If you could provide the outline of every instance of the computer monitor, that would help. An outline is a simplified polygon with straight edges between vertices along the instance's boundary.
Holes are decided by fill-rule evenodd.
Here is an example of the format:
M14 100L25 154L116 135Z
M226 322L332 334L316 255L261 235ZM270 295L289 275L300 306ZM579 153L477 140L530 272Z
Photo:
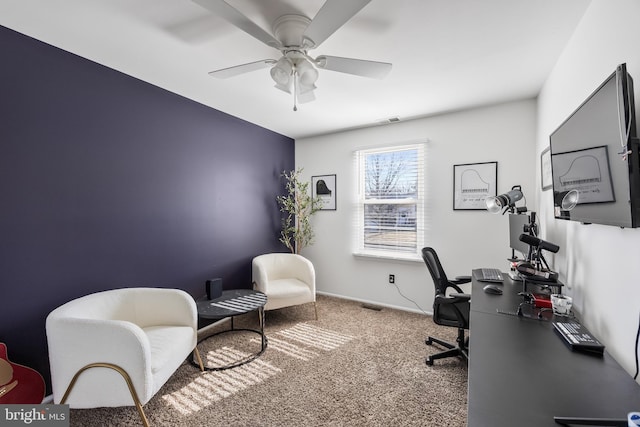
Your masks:
M509 226L510 248L522 255L522 258L526 258L528 254L530 246L526 243L519 240L520 235L528 232L528 227L530 223L529 215L523 214L509 214Z

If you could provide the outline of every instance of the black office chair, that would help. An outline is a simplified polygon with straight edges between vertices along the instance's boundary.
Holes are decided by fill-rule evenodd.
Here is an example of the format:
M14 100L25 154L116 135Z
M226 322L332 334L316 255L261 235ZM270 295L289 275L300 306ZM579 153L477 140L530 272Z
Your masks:
M434 360L448 357L461 356L467 361L469 356L468 337L465 338L465 330L469 329L470 295L464 293L458 285L472 281L470 276L460 276L453 280L448 280L435 250L426 246L422 251L422 257L432 277L435 287L435 296L433 308L433 319L436 324L458 328L458 335L455 345L437 338L429 336L426 340L427 346L436 343L447 348L447 350L427 357L426 364L432 366ZM457 293L446 294L448 288L453 288Z

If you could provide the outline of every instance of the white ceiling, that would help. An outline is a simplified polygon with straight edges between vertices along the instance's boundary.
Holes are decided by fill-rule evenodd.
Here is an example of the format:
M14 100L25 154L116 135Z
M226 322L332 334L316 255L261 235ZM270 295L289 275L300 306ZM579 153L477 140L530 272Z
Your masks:
M536 96L591 0L374 0L310 54L315 57L322 54L394 63L392 72L382 81L322 70L317 82L316 101L301 105L294 113L292 96L274 88L267 68L225 80L216 79L206 74L212 70L268 58L278 59L279 53L189 0L0 0L0 25L4 26L235 116L293 138L303 137L370 125L394 116L403 120L471 107ZM313 18L325 0L226 0L270 33L272 21L285 13L298 13Z

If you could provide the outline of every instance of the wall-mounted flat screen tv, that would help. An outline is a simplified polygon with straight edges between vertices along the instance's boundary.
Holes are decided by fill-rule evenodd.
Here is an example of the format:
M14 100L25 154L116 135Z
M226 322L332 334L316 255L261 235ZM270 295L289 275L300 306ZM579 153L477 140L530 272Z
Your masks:
M621 64L550 136L551 168L555 218L623 227L640 227L640 159L635 116L633 81L626 68L626 64Z

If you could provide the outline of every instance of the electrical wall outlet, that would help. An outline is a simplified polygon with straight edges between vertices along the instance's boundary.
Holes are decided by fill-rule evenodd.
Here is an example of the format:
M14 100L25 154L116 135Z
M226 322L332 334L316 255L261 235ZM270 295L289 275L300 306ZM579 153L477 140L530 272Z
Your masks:
M395 282L395 275L393 274L389 274L389 276L388 280L390 284L394 284Z

